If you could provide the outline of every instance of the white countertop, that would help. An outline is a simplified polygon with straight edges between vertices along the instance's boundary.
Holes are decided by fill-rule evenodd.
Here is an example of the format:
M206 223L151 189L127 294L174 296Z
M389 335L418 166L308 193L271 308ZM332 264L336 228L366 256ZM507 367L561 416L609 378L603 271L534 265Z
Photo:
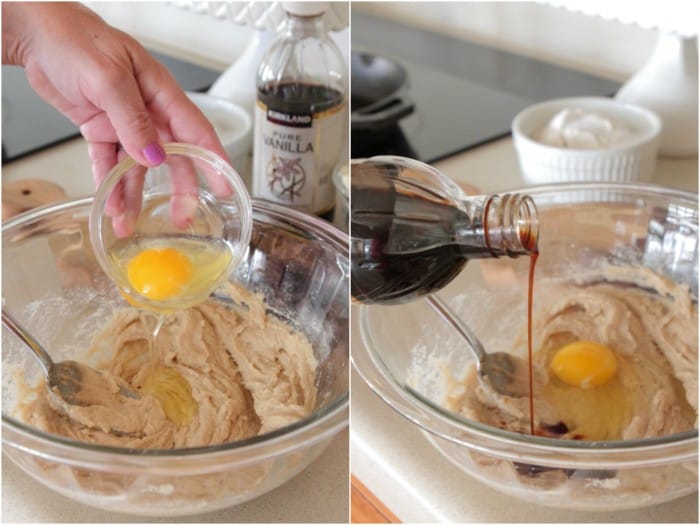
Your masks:
M483 523L524 522L653 522L698 522L698 493L668 503L637 510L598 513L554 509L519 501L496 491L467 475L441 455L426 439L416 425L399 415L372 392L357 373L353 371L351 395L351 470L402 522L460 522ZM458 181L469 183L485 193L498 192L523 186L512 141L508 137L450 158L434 165L442 172ZM659 158L652 182L690 191L698 191L698 159L681 159ZM351 327L352 348L363 344L357 323L354 318Z

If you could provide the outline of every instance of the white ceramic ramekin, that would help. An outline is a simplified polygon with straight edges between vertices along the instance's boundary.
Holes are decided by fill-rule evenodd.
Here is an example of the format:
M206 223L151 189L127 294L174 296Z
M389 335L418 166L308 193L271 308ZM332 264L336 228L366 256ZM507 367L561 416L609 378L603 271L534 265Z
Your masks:
M533 105L520 112L512 122L512 135L524 180L533 184L574 181L650 182L654 171L659 145L659 137L662 126L661 119L653 112L638 106L603 97L577 97L551 100ZM603 116L624 124L633 135L622 144L601 149L577 149L547 145L535 139L536 134L546 126L554 116L564 109L578 109Z

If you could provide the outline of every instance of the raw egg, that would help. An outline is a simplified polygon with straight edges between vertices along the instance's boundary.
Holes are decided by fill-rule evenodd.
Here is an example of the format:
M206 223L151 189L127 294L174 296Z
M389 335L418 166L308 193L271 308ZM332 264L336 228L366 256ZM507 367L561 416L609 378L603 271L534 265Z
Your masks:
M183 426L189 423L197 410L197 403L192 394L191 386L179 372L172 368L160 366L145 377L140 393L154 396L159 402L166 416L174 423L179 426Z
M161 313L168 313L195 305L206 300L214 289L227 277L232 256L232 248L221 239L203 239L178 237L160 238L141 237L117 247L110 254L122 274L122 294L131 305Z
M191 279L193 274L192 261L179 250L172 248L155 249L151 248L140 252L130 260L127 266L127 277L132 287L140 294L148 299L161 300L168 299L180 292Z
M621 368L617 363L622 357L617 357L612 349L605 345L593 341L579 340L548 351L549 359L549 368L552 379L545 384L543 390L543 397L555 410L560 420L564 422L572 434L586 440L603 440L622 439L622 434L632 417L632 397L620 380Z
M617 361L613 351L606 346L592 341L577 341L564 346L556 352L551 361L550 366L551 372L562 381L570 385L584 389L588 389L601 386L609 382L614 376L617 370Z

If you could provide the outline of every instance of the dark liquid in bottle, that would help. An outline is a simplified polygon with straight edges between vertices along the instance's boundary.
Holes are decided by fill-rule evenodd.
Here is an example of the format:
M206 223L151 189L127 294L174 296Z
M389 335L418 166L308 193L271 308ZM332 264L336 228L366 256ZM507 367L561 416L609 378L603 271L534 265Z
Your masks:
M335 89L323 85L294 82L275 84L270 83L258 87L258 98L269 108L286 114L311 114L326 111L342 104L344 100L343 93Z
M338 90L322 85L293 82L279 84L269 83L258 87L257 92L258 99L264 103L271 110L290 115L312 115L327 111L344 103L344 94ZM332 207L317 214L326 221L332 221L334 216L334 207ZM331 177L330 172L326 176Z
M351 291L353 298L360 302L393 304L411 300L418 296L438 290L448 284L461 270L467 259L456 247L447 246L423 251L419 253L407 255L381 254L381 240L374 245L376 250L374 255L359 262L354 256L352 262Z
M364 168L351 173L351 294L355 300L366 303L381 303L388 304L405 302L440 289L456 277L470 258L492 256L481 240L475 237L474 245L454 241L456 225L467 225L470 220L463 211L436 196L396 187L393 183L370 169Z

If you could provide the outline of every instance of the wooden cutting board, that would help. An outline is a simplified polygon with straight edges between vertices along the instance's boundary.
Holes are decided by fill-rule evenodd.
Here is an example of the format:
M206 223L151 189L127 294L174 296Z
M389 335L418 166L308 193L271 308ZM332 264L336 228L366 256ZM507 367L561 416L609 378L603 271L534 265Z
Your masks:
M353 474L351 477L351 523L401 523L397 517L360 481Z
M28 179L2 183L2 220L4 221L11 217L39 206L65 200L67 199L67 195L63 188L51 182L37 179Z

